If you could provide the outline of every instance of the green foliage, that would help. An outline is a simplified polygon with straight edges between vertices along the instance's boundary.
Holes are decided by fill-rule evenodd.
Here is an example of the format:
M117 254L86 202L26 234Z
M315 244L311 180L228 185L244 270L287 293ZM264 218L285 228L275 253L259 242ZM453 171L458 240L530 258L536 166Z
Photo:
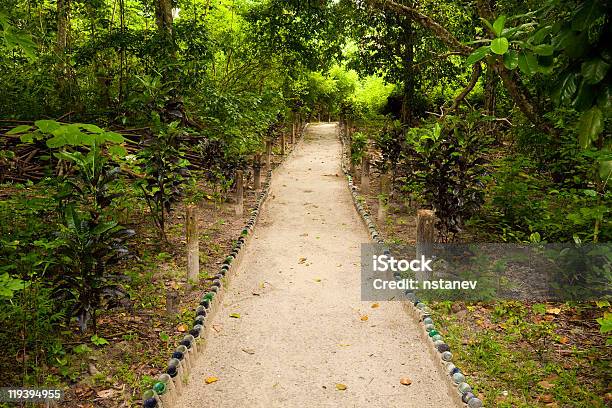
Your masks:
M600 333L602 334L606 334L612 331L612 313L606 312L605 312L603 317L602 318L598 318L597 321L599 323L600 327ZM612 336L608 336L606 343L607 347L608 346L612 345Z
M356 132L351 135L351 162L354 164L359 164L361 161L367 149L368 143L368 136L364 133L360 132Z
M0 298L11 299L17 291L27 288L28 283L20 279L13 278L7 273L9 272L5 272L0 275Z
M401 164L403 176L408 180L417 182L423 195L436 212L437 220L437 230L445 241L453 239L457 233L461 231L464 223L478 210L484 199L483 178L485 171L483 153L487 146L483 142L482 137L470 122L464 122L455 117L447 117L444 124L435 123L432 125L409 129L406 135L406 147L402 152Z
M94 332L96 329L96 311L102 307L109 308L115 306L127 298L127 294L118 281L118 274L109 268L130 254L124 244L127 239L134 235L133 231L124 229L115 222L94 221L77 212L74 206L70 205L65 208L64 223L61 227L58 239L57 255L62 264L61 272L54 280L54 292L56 297L63 300L68 309L71 316L76 316L82 331L86 331L90 320L93 319Z
M158 114L153 114L157 132L153 137L148 146L139 152L139 157L142 163L142 169L146 175L145 179L141 180L138 184L142 190L145 199L149 207L150 214L162 238L167 241L166 232L166 219L172 208L172 204L177 201L181 194L181 186L188 175L187 167L190 163L184 158L184 154L180 147L179 138L181 134L178 121L168 125L162 124Z

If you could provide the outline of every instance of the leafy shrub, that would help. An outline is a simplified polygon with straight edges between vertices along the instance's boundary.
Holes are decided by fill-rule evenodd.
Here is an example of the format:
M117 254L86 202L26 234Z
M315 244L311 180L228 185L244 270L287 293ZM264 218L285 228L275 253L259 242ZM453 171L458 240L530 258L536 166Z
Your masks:
M387 124L375 138L375 145L380 152L381 152L382 158L377 164L377 166L382 173L388 170L389 165L394 172L401 155L404 139L404 131L400 121L396 120Z
M93 328L96 329L96 311L104 304L105 308L110 308L126 298L127 294L118 283L118 275L114 275L108 267L115 264L128 255L128 251L124 244L127 239L134 235L134 231L125 229L113 221L107 222L98 222L84 217L75 210L74 206L70 205L65 208L65 224L61 228L57 250L58 256L62 263L61 268L61 273L55 278L54 293L56 297L62 299L69 308L70 316L76 316L82 331L86 331L88 323L93 318Z
M367 135L361 132L356 132L350 137L352 138L351 143L351 161L354 165L360 163L367 148L368 139Z
M445 124L436 123L425 127L409 129L406 136L406 147L403 151L401 160L403 176L409 181L418 182L422 189L422 195L434 209L438 220L436 224L437 229L444 241L451 240L462 229L464 222L471 217L484 201L483 179L485 175L485 160L483 156L486 146L481 135L476 132L467 121L462 121L454 117L448 117Z
M162 124L158 114L152 114L157 134L152 137L148 145L138 153L146 178L138 182L150 210L150 214L162 238L167 241L165 230L167 217L172 208L172 204L181 196L181 187L189 173L187 167L189 163L184 157L184 153L180 148L180 142L179 137L181 133L179 129L179 122L173 122L168 125Z

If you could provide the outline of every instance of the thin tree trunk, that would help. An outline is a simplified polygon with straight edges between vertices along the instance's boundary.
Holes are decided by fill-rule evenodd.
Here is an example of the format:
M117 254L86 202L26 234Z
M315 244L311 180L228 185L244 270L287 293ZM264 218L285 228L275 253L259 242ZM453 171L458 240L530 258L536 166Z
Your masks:
M413 120L413 100L415 89L414 60L414 31L412 25L412 20L407 17L404 26L405 47L404 68L405 75L404 80L404 86L401 113L401 122L406 125L410 126Z
M64 54L68 45L68 38L70 11L71 4L70 0L57 0L57 26L56 45L56 49L57 53L61 56Z
M171 0L157 0L155 4L156 23L159 32L167 43L166 45L171 48L172 55L175 54L173 38L173 25L172 4Z

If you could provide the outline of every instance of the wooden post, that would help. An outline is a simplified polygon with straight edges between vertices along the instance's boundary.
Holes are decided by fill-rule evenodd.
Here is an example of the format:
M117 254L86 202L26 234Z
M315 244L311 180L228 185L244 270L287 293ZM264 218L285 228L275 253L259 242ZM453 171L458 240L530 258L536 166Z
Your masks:
M186 209L186 220L185 224L186 228L187 254L187 274L188 282L197 282L199 278L199 243L196 213L196 206L190 204Z
M369 194L370 190L370 161L369 156L366 152L362 158L361 179L361 192L365 195Z
M242 216L244 212L244 202L243 198L244 190L243 185L244 181L243 172L242 170L236 170L236 205L235 210L237 216Z
M286 138L284 130L284 128L281 134L281 155L283 155L283 157L286 153Z
M180 301L178 292L173 289L166 289L165 299L166 305L166 311L167 315L172 317L176 316L179 312Z
M266 166L268 170L271 169L271 164L272 146L272 142L268 140L267 142L266 140Z
M377 217L380 222L384 222L386 218L387 214L387 210L388 202L390 194L390 176L388 172L381 174L380 180L380 193L378 207L378 212Z
M434 234L435 215L432 210L421 209L417 211L417 217L416 258L420 260L422 256L430 260L433 254ZM426 280L430 280L432 277L432 273L428 271L417 272L417 279L421 281Z
M256 154L254 160L253 170L254 178L254 183L253 187L255 191L261 189L261 154Z
M294 116L292 119L292 129L291 140L291 144L293 145L295 144L296 134L296 120Z

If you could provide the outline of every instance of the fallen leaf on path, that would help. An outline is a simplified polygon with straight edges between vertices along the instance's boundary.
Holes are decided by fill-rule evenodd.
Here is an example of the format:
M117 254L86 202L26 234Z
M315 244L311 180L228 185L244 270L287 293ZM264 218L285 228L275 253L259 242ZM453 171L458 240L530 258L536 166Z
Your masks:
M306 262L307 258L301 257L303 258L300 258L298 263L300 264L304 264Z
M241 317L240 314L236 313L232 313L231 315L230 313L230 317L234 318L238 318L237 319Z
M182 332L186 332L189 328L187 324L183 323L177 327L177 331Z
M106 389L108 390L103 390L99 391L96 393L99 398L105 398L103 399L109 398L115 394L117 392L113 389Z
M209 377L205 378L205 383L207 384L211 384L217 382L219 379L216 377Z
M341 383L337 383L336 385L336 389L340 391L343 391L347 389L347 386L346 385Z
M378 303L374 303L371 305L371 309L372 308L374 309L379 307L379 304Z
M315 282L319 282L323 281L319 278L315 279Z
M370 318L366 315L362 315L364 316L361 316L361 321L366 321Z
M255 353L256 352L252 349L242 349L242 351L250 355L254 355Z
M408 378L404 377L406 378L401 378L400 380L400 384L404 385L408 386L406 385L411 385L412 383L412 381Z

